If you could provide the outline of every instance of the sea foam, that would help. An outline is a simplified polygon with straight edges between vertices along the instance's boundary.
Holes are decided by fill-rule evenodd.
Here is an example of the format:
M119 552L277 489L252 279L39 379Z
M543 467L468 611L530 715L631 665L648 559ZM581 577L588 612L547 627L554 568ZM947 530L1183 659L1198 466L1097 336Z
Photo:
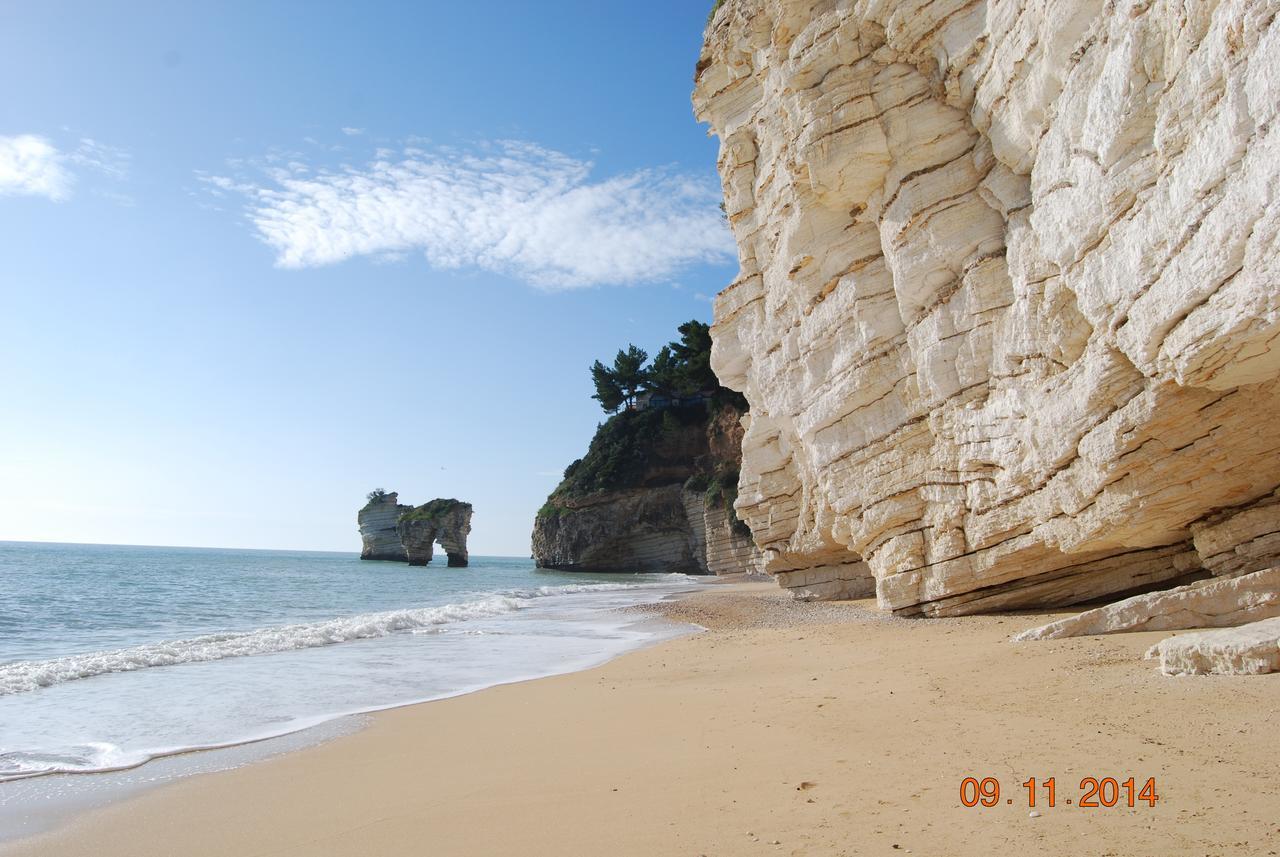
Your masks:
M99 675L328 646L501 615L522 609L533 599L587 592L645 589L645 584L588 583L506 590L476 600L451 604L362 614L315 622L294 624L243 631L208 634L111 650L69 655L45 660L16 662L0 666L0 696L22 693ZM673 575L662 583L656 581L649 586L668 585Z

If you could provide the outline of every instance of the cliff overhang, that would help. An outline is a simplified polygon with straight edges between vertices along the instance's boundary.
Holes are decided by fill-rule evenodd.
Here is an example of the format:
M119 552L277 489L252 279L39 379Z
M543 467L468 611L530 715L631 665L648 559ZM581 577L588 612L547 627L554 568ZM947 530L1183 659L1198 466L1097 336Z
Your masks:
M712 365L723 383L749 400L737 508L781 583L820 598L853 595L873 581L880 605L900 613L938 615L1069 604L1202 574L1239 574L1276 564L1280 528L1280 300L1280 122L1280 24L1268 0L1168 5L1135 0L1022 3L1015 15L992 3L895 4L822 0L724 0L711 19L696 74L695 112L719 138L725 209L739 247L741 274L716 300Z

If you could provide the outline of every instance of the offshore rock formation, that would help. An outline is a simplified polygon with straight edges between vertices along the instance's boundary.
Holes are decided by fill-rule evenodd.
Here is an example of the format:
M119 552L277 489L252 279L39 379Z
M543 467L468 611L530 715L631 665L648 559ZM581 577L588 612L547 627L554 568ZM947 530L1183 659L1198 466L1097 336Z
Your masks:
M620 413L601 426L586 457L567 468L566 477L536 517L532 539L533 556L539 567L573 571L720 574L761 571L760 556L744 526L731 515L732 485L736 480L741 435L741 412L729 404Z
M905 614L952 615L1004 608L1065 605L1176 580L1193 571L1237 575L1280 563L1280 245L1280 122L1280 24L1277 0L1084 0L1007 2L956 0L725 0L713 17L696 73L695 111L718 136L727 214L739 246L741 274L716 300L713 365L723 384L743 392L749 403L737 508L781 583L827 597L855 593L873 582L881 606Z
M1161 671L1166 675L1193 675L1208 674L1253 675L1280 672L1280 618L1273 618L1237 627L1180 635L1163 640L1147 652L1147 659L1159 658Z
M465 567L469 564L466 538L471 529L472 505L453 499L436 499L408 511L401 515L397 523L397 530L407 555L407 562L413 566L422 566L431 562L433 555L433 546L437 541L446 550L448 567Z
M1237 577L1204 581L1162 592L1139 595L1019 633L1013 637L1014 641L1040 640L1109 633L1234 626L1270 618L1280 618L1280 567Z
M402 514L411 510L411 506L397 504L398 493L374 494L358 514L358 525L362 540L361 559L406 562L408 558L397 529L397 522Z
M407 562L411 565L425 565L432 560L433 546L437 542L445 549L450 567L465 567L468 563L467 539L472 512L471 504L452 499L436 499L417 507L399 504L397 492L385 493L379 490L370 495L368 503L358 512L358 523L363 545L360 559Z

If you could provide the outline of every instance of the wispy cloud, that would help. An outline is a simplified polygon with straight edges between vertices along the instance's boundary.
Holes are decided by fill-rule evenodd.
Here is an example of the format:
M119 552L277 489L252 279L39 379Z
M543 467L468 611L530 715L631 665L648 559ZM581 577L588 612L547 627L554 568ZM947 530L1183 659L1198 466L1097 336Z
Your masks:
M342 133L348 136L359 136L365 134L365 129L361 128L345 126L341 128Z
M200 175L212 192L244 194L249 218L260 239L275 250L279 267L299 268L332 264L356 256L383 258L411 251L421 251L432 266L444 269L471 267L510 275L548 289L668 280L689 264L731 260L735 247L718 211L719 189L714 184L667 170L647 170L594 179L592 163L529 144L510 141L476 147L472 150L408 147L393 156L385 150L366 165L316 170L270 166L252 178Z
M76 165L96 171L114 180L121 181L128 178L131 158L130 154L122 149L102 143L89 137L82 137L73 151L69 153L68 160Z
M43 196L54 201L61 201L69 198L75 177L66 166L66 157L44 137L28 134L13 136L0 136L0 195L26 195Z
M84 136L70 146L62 150L46 137L30 134L14 136L0 136L0 194L43 196L58 203L69 198L77 181L77 172L89 171L101 174L116 181L122 181L128 177L130 157L127 152ZM115 191L101 191L101 195L117 201L132 199Z

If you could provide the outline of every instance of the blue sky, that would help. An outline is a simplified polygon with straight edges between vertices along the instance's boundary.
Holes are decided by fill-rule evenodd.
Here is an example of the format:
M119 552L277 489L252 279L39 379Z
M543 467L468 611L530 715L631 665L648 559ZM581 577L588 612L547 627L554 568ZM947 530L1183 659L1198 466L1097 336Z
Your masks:
M600 417L586 366L631 341L654 350L687 318L711 319L708 298L730 281L737 265L717 208L716 144L690 116L689 91L707 8L683 2L298 3L39 3L9 7L0 37L0 74L14 84L0 105L0 408L0 539L356 550L355 513L371 487L400 491L403 502L455 495L476 504L472 552L527 556L532 517L568 462L581 455Z

